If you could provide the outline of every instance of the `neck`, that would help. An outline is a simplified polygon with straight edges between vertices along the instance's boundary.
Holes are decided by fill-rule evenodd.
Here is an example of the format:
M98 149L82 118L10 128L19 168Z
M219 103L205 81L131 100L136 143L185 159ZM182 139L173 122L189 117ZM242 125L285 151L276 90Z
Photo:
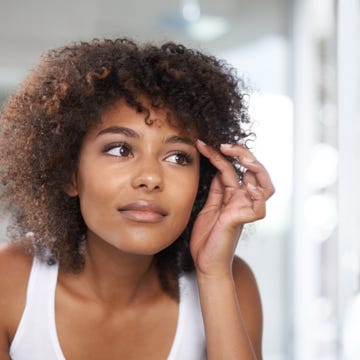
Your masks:
M95 297L102 301L126 305L135 302L148 299L157 294L160 288L157 272L154 262L154 256L137 255L124 253L103 241L99 242L90 241L87 245L87 250L85 256L85 266L83 275L85 276L86 282Z

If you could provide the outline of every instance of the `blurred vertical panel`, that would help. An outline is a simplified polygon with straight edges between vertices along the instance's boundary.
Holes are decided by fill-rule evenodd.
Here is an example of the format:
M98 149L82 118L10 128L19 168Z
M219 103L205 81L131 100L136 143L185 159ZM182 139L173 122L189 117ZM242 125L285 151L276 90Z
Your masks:
M336 44L335 40L336 24L335 1L323 0L315 2L308 0L294 1L293 52L293 91L295 122L294 129L294 184L291 258L292 262L292 270L293 342L291 358L298 360L309 359L319 359L334 360L337 355L337 259L338 193L337 189L338 173L337 163L338 159L337 123Z
M315 134L315 86L316 60L313 37L312 21L307 21L312 16L309 1L295 1L293 12L294 23L293 28L293 69L292 73L293 85L294 113L295 118L294 129L294 185L293 202L292 247L290 254L292 262L290 269L293 278L292 287L292 301L293 309L292 314L293 318L288 320L293 323L293 330L290 347L291 357L298 360L311 359L310 339L310 335L307 329L313 329L313 325L309 316L308 311L315 288L315 273L316 261L307 227L305 225L305 216L304 211L306 199L309 195L309 189L306 184L305 170L308 161L311 157L311 147L316 143Z
M338 278L339 284L339 301L338 306L339 328L343 335L340 344L339 358L349 360L360 359L360 265L360 141L360 33L360 6L358 0L338 0L338 9L337 39L338 49L338 90L339 140L340 166L339 191L339 207L340 211L339 226L338 260L339 266Z

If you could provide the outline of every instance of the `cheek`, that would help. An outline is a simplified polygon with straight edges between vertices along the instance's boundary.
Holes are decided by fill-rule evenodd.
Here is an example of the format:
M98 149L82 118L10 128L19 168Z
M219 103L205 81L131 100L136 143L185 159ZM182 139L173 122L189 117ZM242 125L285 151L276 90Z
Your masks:
M192 204L191 208L192 207L196 198L198 192L200 179L200 170L198 165L197 168L195 172L194 173L193 179L191 182L191 195L192 201L191 199Z
M108 213L114 205L115 196L122 186L119 182L120 177L112 177L102 171L89 167L85 168L83 167L79 173L78 180L78 194L80 202L81 212L84 219L87 224L93 222L104 222L108 217Z
M179 205L180 211L185 212L190 215L198 190L199 181L199 177L197 171L193 175L187 178L185 177L178 180L181 180L177 182L177 189L173 189L175 194L176 192L177 200L182 205Z

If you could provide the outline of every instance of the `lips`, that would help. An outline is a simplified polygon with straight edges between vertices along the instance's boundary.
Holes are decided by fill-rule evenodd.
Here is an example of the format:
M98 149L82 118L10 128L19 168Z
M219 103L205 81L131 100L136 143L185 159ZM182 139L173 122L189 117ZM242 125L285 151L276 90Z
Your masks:
M137 201L132 203L127 204L118 209L122 216L129 220L137 222L152 223L157 223L162 221L168 215L166 211L161 207L153 202L141 201Z

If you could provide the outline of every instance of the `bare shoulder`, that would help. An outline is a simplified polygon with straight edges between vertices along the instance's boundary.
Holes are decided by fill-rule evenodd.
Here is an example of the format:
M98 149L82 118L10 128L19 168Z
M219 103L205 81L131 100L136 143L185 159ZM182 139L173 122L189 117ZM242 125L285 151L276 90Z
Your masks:
M14 287L14 284L19 284L23 282L27 283L28 277L32 262L32 256L24 249L17 245L7 243L9 244L0 244L0 288L9 287ZM7 290L11 291L10 289Z
M0 246L0 333L0 354L3 355L6 351L19 323L25 304L26 290L32 262L32 257L19 247L12 244L4 244Z
M261 348L263 325L263 315L260 295L257 283L253 272L249 265L242 259L235 256L233 264L233 275L242 314L250 337L255 348L259 349L261 353Z
M252 288L255 287L257 288L257 285L255 277L253 272L249 265L242 259L237 256L234 257L233 266L233 275L236 285L237 289L242 291L251 290L246 288L248 287Z

